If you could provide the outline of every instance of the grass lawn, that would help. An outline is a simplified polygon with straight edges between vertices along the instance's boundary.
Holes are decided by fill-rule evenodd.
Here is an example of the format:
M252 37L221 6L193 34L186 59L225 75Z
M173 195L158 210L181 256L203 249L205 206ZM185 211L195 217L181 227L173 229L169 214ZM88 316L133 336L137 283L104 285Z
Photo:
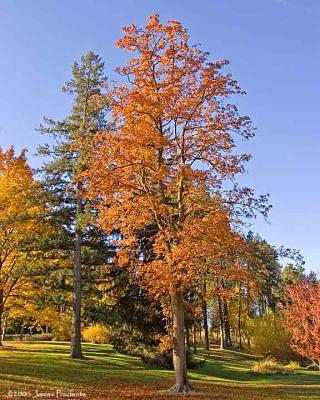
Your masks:
M11 398L35 398L39 399L52 398L68 399L75 398L66 394L71 391L80 396L80 392L85 393L86 397L76 397L84 399L114 400L133 399L176 399L177 395L164 394L161 390L168 388L173 382L173 371L154 369L144 366L138 358L126 356L115 352L110 345L83 344L86 360L71 360L68 355L69 344L60 342L6 342L6 346L0 349L0 399ZM193 386L199 391L195 394L181 396L185 399L202 399L237 400L248 399L252 400L273 399L320 399L320 373L301 369L298 374L291 376L260 376L249 372L253 359L237 352L217 350L211 350L204 367L189 373ZM29 395L17 392L28 391Z

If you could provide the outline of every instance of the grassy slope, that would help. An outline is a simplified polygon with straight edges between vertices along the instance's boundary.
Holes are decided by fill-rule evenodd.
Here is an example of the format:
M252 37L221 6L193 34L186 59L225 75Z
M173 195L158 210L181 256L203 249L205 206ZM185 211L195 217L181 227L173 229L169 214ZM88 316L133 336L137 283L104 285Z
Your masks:
M158 393L157 391L169 387L173 379L173 375L171 371L147 368L137 358L125 356L116 352L109 346L84 344L84 351L86 356L86 360L71 360L68 356L69 345L64 343L24 342L7 342L7 347L0 349L0 398L5 398L9 390L56 388L66 388L75 387L80 388L87 393L87 399L107 399L114 400L127 398L132 399L153 399L157 397L168 399L175 397ZM199 389L198 395L186 396L185 398L217 399L222 400L232 399L236 400L247 399L253 400L264 399L320 399L320 373L302 370L296 376L260 376L250 373L252 359L244 355L230 351L212 350L205 364L201 369L189 373L195 387Z

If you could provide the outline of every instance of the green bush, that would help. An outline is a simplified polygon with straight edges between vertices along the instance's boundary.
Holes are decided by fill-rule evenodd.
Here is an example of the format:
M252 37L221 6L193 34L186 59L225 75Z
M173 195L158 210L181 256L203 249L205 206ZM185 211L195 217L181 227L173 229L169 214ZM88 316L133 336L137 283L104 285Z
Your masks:
M125 326L114 326L110 334L110 339L109 343L113 345L114 349L121 353L141 358L142 362L148 365L171 370L173 369L172 350L159 350L159 341L155 340L147 346L145 343L144 339L139 331L133 329L129 329ZM200 367L205 362L196 360L191 353L187 352L187 365L188 369L195 369Z
M158 349L152 350L148 350L144 349L140 355L141 359L145 364L166 369L173 370L173 364L172 351L170 350L160 352L156 350ZM196 360L192 354L188 352L187 355L187 369L197 369L203 365L204 361L200 360L200 361Z
M148 350L144 349L141 353L140 356L142 361L146 364L151 366L158 367L171 370L173 369L172 353L171 351L161 352L155 350L155 351Z
M310 371L319 371L319 366L315 364L311 364L307 366L306 369Z
M138 352L147 347L151 348L157 344L156 341L146 344L145 339L140 331L136 330L124 325L113 325L110 334L109 343L113 345L114 349L121 353L132 355L134 355L130 353L138 351Z
M5 334L4 340L7 341L19 341L21 336L20 334Z
M23 340L32 341L52 341L53 339L53 335L51 334L34 334L32 335L25 335L23 336Z
M88 326L84 329L82 335L84 340L87 342L99 344L104 344L109 343L110 333L110 332L109 328L102 324L96 324Z
M27 341L52 341L53 339L53 335L51 334L35 334L31 335L27 334L23 334L22 336L22 340ZM21 335L19 334L8 334L10 335L5 335L5 340L8 341L12 341L10 340L16 341L20 341L21 337Z

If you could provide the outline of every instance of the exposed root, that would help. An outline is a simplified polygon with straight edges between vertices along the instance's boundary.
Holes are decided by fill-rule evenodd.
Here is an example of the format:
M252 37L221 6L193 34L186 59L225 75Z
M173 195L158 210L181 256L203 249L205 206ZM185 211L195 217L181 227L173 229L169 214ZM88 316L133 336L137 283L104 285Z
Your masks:
M197 391L188 383L183 383L185 384L176 384L172 386L172 387L168 389L168 392L173 393L189 393Z

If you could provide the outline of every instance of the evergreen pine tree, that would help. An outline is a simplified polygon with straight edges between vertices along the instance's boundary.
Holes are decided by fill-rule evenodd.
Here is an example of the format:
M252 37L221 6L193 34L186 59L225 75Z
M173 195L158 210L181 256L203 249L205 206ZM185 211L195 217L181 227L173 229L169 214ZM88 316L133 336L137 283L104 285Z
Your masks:
M108 103L101 104L96 98L103 92L106 79L104 72L104 64L99 56L90 50L86 55L82 56L80 63L75 62L72 69L72 79L65 84L63 91L74 97L73 105L70 115L61 121L55 121L46 117L44 125L41 125L39 131L44 134L50 135L51 139L50 143L40 146L38 153L43 156L48 156L48 160L41 170L44 185L46 189L54 218L63 232L60 244L65 251L70 251L73 256L73 310L71 344L71 358L82 358L81 341L81 280L82 274L81 269L83 262L83 246L94 229L89 223L91 214L93 216L92 207L83 198L83 187L79 177L87 169L94 137L97 132L104 130L108 127L107 114L109 107ZM94 234L96 245L96 232Z

